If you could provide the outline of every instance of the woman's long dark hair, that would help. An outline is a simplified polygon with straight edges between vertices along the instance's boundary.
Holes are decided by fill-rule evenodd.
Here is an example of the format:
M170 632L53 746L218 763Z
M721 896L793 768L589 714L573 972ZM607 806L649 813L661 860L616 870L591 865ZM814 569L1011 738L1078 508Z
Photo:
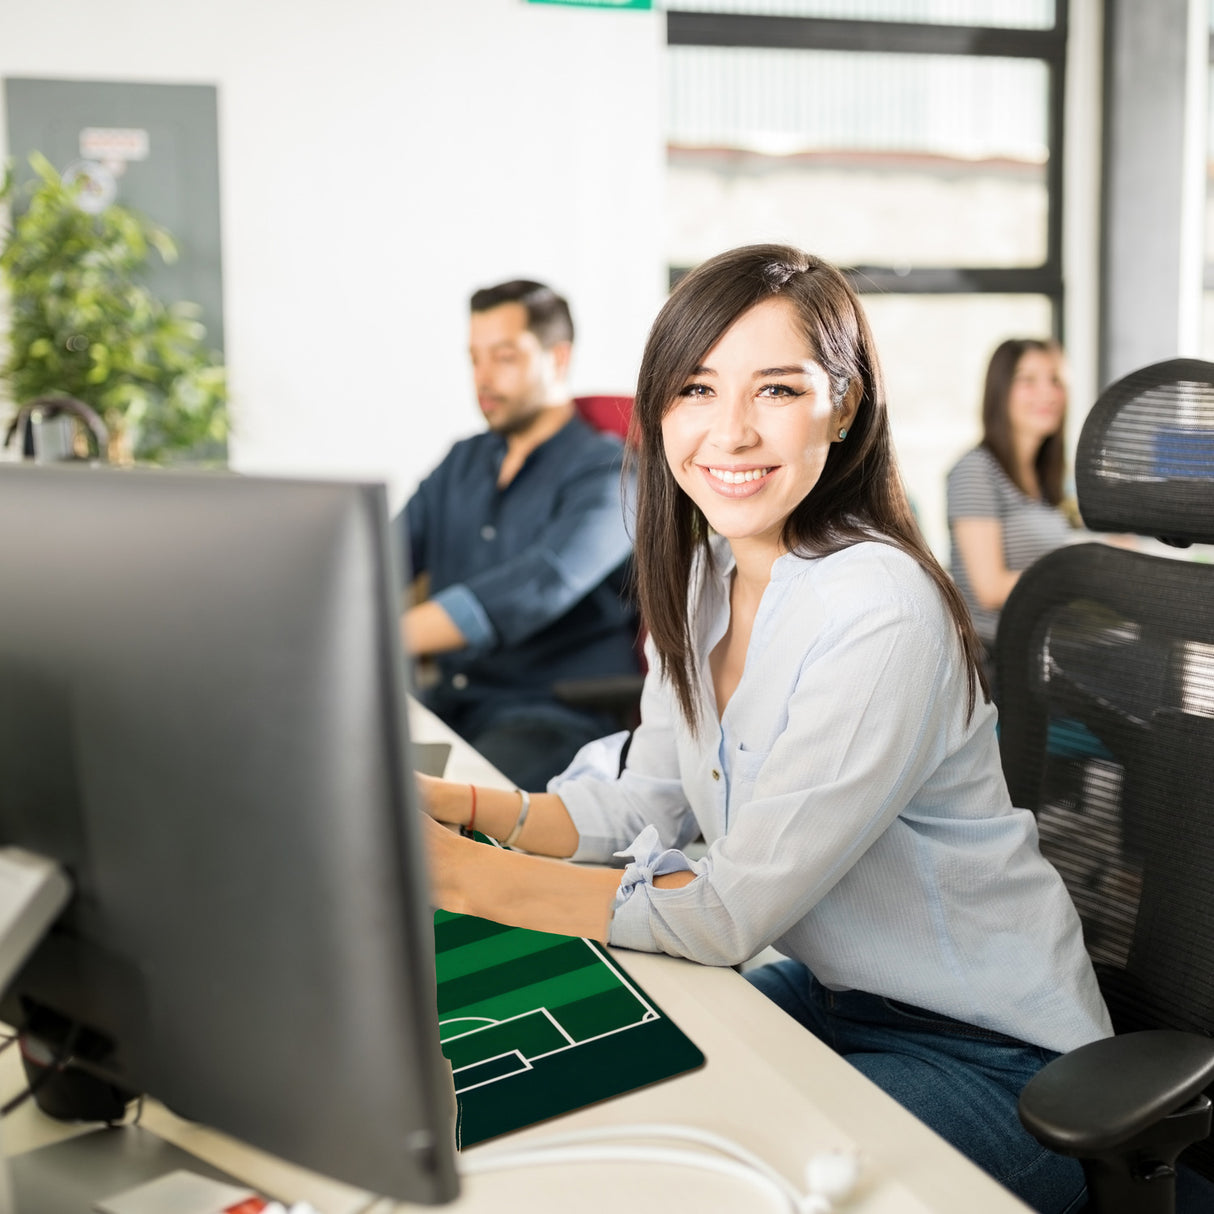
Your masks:
M704 515L676 483L665 456L661 420L706 354L745 311L768 298L783 298L793 305L814 358L828 374L835 402L859 390L859 399L845 440L831 444L820 479L785 521L782 539L788 550L803 554L826 555L866 540L884 541L910 554L936 583L954 623L969 671L968 711L972 712L979 685L989 698L979 659L981 648L964 601L921 537L905 493L892 448L882 378L868 324L854 292L838 269L793 247L765 244L733 249L702 264L679 282L652 325L640 368L632 422L638 472L635 560L642 613L664 672L671 681L685 719L694 730L699 725L698 683L688 607L689 584L698 552L708 561L709 526Z
M1061 346L1051 340L1028 338L1014 338L1003 341L994 351L988 365L983 394L983 445L988 449L1011 480L1029 497L1040 497L1050 505L1057 506L1062 502L1065 467L1065 413L1057 431L1042 441L1034 462L1037 485L1024 484L1016 461L1009 406L1012 385L1019 362L1027 352L1036 351L1062 358Z

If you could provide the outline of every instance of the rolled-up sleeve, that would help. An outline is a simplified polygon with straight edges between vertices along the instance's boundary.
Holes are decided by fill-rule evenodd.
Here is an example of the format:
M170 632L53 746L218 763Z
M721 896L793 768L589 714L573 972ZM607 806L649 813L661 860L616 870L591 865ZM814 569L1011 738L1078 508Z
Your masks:
M956 713L956 689L941 686L956 673L948 636L942 636L938 621L908 618L900 601L870 603L866 612L835 612L839 625L825 628L809 648L788 701L787 722L767 752L739 752L732 763L727 833L715 840L696 867L697 879L681 888L658 889L643 875L618 897L609 932L610 943L641 950L668 952L711 964L737 964L774 941L812 909L880 838L941 759L951 719ZM788 660L768 647L766 662ZM770 693L779 694L774 669ZM650 853L646 857L650 869L657 858Z
M491 622L480 601L466 585L458 583L435 594L432 600L442 607L459 629L469 650L476 651L489 651L497 644L498 638Z

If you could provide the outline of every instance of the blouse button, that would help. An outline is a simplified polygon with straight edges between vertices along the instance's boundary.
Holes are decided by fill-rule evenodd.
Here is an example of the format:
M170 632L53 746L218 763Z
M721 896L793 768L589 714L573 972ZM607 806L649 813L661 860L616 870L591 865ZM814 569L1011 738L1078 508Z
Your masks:
M467 688L469 680L465 674L461 673L456 673L451 680L453 687L460 691Z
M720 772L716 769L712 769L711 774L714 781L719 781L720 777Z
M483 540L490 541L494 539L496 535L496 528L490 524L486 524L481 529L480 533Z

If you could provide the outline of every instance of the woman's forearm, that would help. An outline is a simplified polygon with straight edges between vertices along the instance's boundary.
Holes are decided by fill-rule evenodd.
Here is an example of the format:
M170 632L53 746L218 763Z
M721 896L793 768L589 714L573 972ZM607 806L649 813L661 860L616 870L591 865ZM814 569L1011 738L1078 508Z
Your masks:
M461 827L470 827L498 841L507 840L517 824L523 807L523 799L518 791L423 777L417 777L428 812L439 821ZM578 846L579 834L562 800L555 794L537 793L531 795L527 818L513 846L540 855L563 858L572 856Z
M446 910L478 916L514 926L605 941L621 874L619 870L576 865L550 858L507 851L469 840L435 825L430 837L432 897L436 905Z

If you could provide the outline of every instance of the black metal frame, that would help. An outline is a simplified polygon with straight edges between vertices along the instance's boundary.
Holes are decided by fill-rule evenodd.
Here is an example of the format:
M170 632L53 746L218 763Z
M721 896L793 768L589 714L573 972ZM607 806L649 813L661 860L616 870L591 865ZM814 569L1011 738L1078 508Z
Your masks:
M1214 249L1207 248L1205 252L1205 263L1203 275L1203 291L1208 292L1214 291ZM1214 30L1211 30L1208 40L1208 49L1207 56L1209 65L1214 68ZM1207 175L1207 191L1209 188L1209 179Z
M880 53L959 55L1036 59L1045 62L1049 76L1047 192L1048 199L1046 260L1041 265L1028 267L928 267L858 266L845 268L858 292L913 294L1038 294L1051 299L1055 336L1062 338L1062 240L1064 109L1069 0L1055 0L1055 25L1047 29L1023 29L670 10L667 14L667 45L827 50ZM690 267L670 267L670 284L674 284Z

